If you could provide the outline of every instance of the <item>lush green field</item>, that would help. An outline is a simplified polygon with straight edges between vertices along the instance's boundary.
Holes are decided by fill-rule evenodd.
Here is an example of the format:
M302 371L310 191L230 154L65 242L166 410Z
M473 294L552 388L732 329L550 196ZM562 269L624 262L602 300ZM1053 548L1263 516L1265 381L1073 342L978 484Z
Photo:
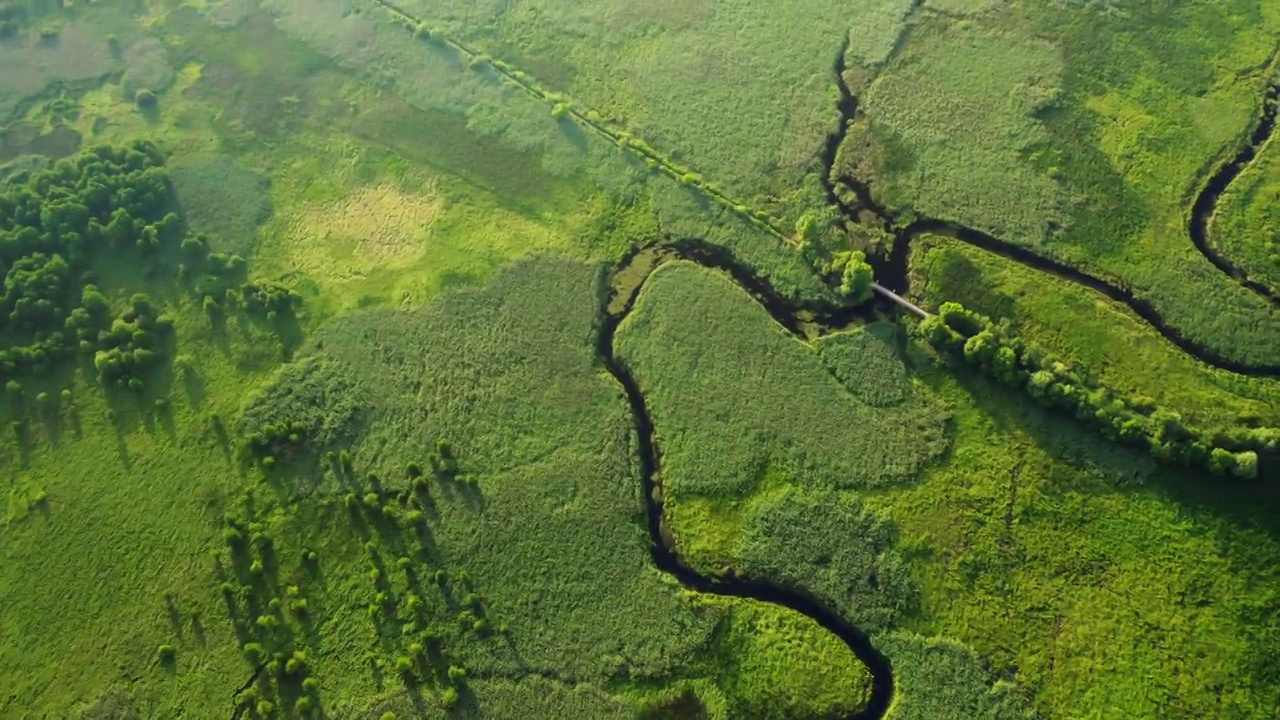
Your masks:
M684 262L658 268L644 286L635 309L619 329L618 350L645 392L662 461L661 480L668 522L680 553L688 562L714 572L732 571L803 589L877 637L893 636L907 674L897 673L894 718L937 717L936 709L953 705L957 714L976 710L996 718L1004 694L993 693L980 662L963 650L953 662L978 678L976 684L957 683L953 691L938 687L940 660L926 650L934 641L889 632L917 612L918 592L909 566L897 548L898 533L883 514L866 509L861 491L899 485L946 448L939 432L945 417L940 408L916 392L892 346L892 326L850 330L810 345L793 338L745 293L722 275ZM855 351L866 363L849 362ZM1019 706L1011 694L1009 713Z
M1102 3L1036 3L995 6L963 24L925 11L893 59L865 92L865 118L845 154L847 168L868 181L879 199L906 213L958 221L1114 279L1149 301L1184 335L1244 363L1265 364L1280 356L1280 338L1262 330L1277 323L1276 309L1224 276L1196 251L1186 234L1187 213L1212 168L1232 155L1259 113L1280 13L1271 5L1191 1L1121 9Z
M836 123L836 92L831 72L846 33L849 37L849 55L870 66L885 61L902 29L911 4L903 0L877 0L850 5L826 0L810 0L782 5L737 0L722 4L594 0L588 3L542 0L504 6L447 0L415 0L400 5L435 31L459 40L532 75L549 88L562 93L717 182L748 204L769 210L792 221L812 206L818 148Z
M1117 711L1132 717L1269 717L1280 699L1271 647L1278 637L1274 611L1277 553L1275 501L1270 487L1230 484L1153 467L1144 455L1114 448L1069 420L1050 418L989 381L937 377L938 391L957 408L954 450L949 461L927 472L923 481L905 492L875 496L872 506L885 508L900 528L904 554L914 559L922 593L921 614L911 626L919 632L942 633L967 643L998 670L1032 690L1039 711L1049 717L1097 716Z
M624 2L405 0L195 0L187 3L0 1L0 412L10 431L0 437L0 718L741 718L813 720L854 715L874 698L872 674L832 632L781 605L689 591L654 561L635 403L598 355L611 268L635 246L687 238L808 307L844 302L831 253L885 237L877 228L841 225L819 175L828 150L904 223L923 215L958 221L1111 279L1152 303L1174 329L1243 363L1277 362L1276 309L1214 269L1187 238L1188 209L1209 175L1247 136L1273 69L1280 5L1238 1L992 3L988 0ZM1057 717L1273 718L1280 707L1280 513L1266 449L1247 484L1158 464L936 352L899 316L867 314L843 330L792 334L726 273L679 260L654 269L616 332L614 352L636 380L653 425L664 539L694 571L728 583L743 575L814 600L866 634L893 667L888 720ZM1126 399L1205 430L1280 425L1280 379L1234 375L1196 362L1127 310L1086 289L946 238L917 238L909 267L913 297L931 310L959 301ZM1275 140L1222 196L1209 240L1254 278L1274 285ZM825 145L839 127L834 69L840 51L860 111L842 148Z
M1134 717L1193 716L1267 717L1278 696L1265 648L1280 627L1261 618L1274 599L1277 516L1258 487L1228 485L1155 467L1144 456L1108 445L1088 430L1024 405L1020 395L964 373L957 382L913 350L916 381L909 380L901 360L891 365L861 331L825 338L867 358L859 365L886 387L919 396L922 383L953 412L952 448L914 483L851 484L847 470L835 472L841 453L828 450L829 468L762 466L757 458L825 442L859 443L852 433L874 438L884 453L902 431L881 418L853 426L841 421L838 390L807 416L789 416L769 394L771 371L786 368L793 398L817 392L830 382L820 358L777 327L749 297L709 271L675 265L655 272L620 337L620 347L646 391L663 455L663 486L673 534L689 560L712 570L725 567L802 587L871 630L894 665L900 692L896 713L903 717L968 717L1020 713L1015 686L991 695L983 663L1029 696L1043 717L1092 716L1119 708ZM734 409L717 423L742 428L726 435L752 438L731 449L706 441L690 446L661 441L721 404ZM704 483L705 476L733 463L766 469L754 485ZM1182 391L1198 387L1207 413L1214 373L1189 367ZM1039 279L1036 300L1065 314L1067 294ZM940 266L943 249L929 251L925 270ZM1016 314L1029 323L1042 308L1033 303ZM924 637L955 637L973 650ZM1098 338L1080 336L1076 346L1098 345ZM683 332L692 317L700 318L697 332ZM715 386L719 377L731 377L734 388ZM775 410L761 422L755 407ZM1177 668L1178 683L1167 682L1169 669Z
M616 387L589 367L596 272L590 264L542 280L572 295L577 321L525 348L551 376L531 382L554 389L555 423L595 450L548 452L562 438L528 436L541 449L512 455L502 423L528 415L532 406L490 419L490 467L508 479L507 506L483 494L487 480L443 486L463 560L435 555L451 535L443 531L427 548L407 509L394 525L395 501L381 495L354 516L313 462L272 457L269 473L244 463L236 418L249 390L270 379L283 358L274 331L233 313L212 324L203 304L158 280L122 276L104 287L115 307L144 288L159 298L174 325L173 365L139 401L102 395L91 372L63 376L72 399L59 418L25 428L6 453L9 476L0 591L8 608L0 668L15 681L0 713L223 717L255 666L240 646L307 654L306 671L266 670L246 706L260 716L305 714L306 704L333 716L387 712L437 714L454 687L458 706L477 716L630 716L646 705L656 712L691 687L712 717L823 715L865 703L867 673L838 641L806 619L764 605L689 597L649 566L637 486L626 450L630 424ZM613 148L574 150L575 137L508 141L452 112L506 93L492 83L470 86L441 111L379 89L276 29L270 17L209 7L207 17L185 9L145 18L151 40L120 34L123 53L145 41L158 100L151 110L134 105L141 74L127 74L21 111L22 125L112 143L152 137L169 156L176 204L191 231L207 233L214 249L244 254L255 277L281 277L308 297L300 329L313 332L325 318L373 303L420 304L446 287L484 283L498 266L529 253L611 254L664 226L703 228L709 213L671 182L650 188ZM490 343L455 361L492 364L527 310L548 297L532 289L501 318L467 319L454 312L474 297L434 309L437 320L470 335L467 323L487 323ZM799 295L816 286L796 256L786 260L774 243L724 218L723 240L793 281ZM331 368L306 359L267 383L312 404L331 400ZM421 657L397 624L430 596L447 656L434 657L433 625L420 630ZM351 420L379 437L398 437L406 457L424 464L438 437L425 438L416 450L394 415L379 425L363 414ZM368 318L337 323L320 335L364 360L369 348L350 335L372 327ZM533 505L541 504L552 523L543 529L572 555L560 558L527 535ZM597 559L582 556L581 532L595 537L612 522L618 543ZM480 607L509 606L510 620L463 608L472 587L491 582ZM617 587L637 587L631 618L616 613ZM429 574L420 562L452 574L438 591L415 586ZM583 385L559 376L575 347ZM87 571L98 579L91 597L68 592ZM362 480L384 450L359 451ZM394 314L383 321L396 336L414 319ZM518 542L479 531L490 524L520 533ZM467 440L457 417L442 415L452 439ZM482 629L460 632L458 616L467 612ZM406 487L404 458L387 475ZM407 658L418 681L404 683L400 659ZM454 664L469 671L466 681L446 677ZM604 420L577 403L592 396ZM584 599L582 583L596 583L595 600ZM473 384L452 401L472 404ZM332 437L359 436L336 422ZM385 388L379 367L367 382ZM556 169L554 152L575 165ZM367 617L371 603L391 615ZM209 18L231 25L214 33ZM600 162L595 180L581 173ZM45 149L35 142L16 154Z

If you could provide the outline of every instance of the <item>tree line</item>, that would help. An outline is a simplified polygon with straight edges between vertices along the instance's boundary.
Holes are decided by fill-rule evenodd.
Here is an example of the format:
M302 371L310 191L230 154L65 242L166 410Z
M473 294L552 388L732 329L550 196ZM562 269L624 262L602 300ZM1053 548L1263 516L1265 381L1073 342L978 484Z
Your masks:
M939 352L962 359L1005 386L1022 389L1043 406L1071 413L1078 419L1099 429L1107 439L1146 449L1158 461L1205 469L1216 475L1251 479L1259 476L1259 456L1280 450L1280 428L1237 427L1211 432L1188 423L1177 413L1144 398L1129 397L1090 380L1036 346L1014 335L1007 325L1000 324L955 302L944 303L937 314L923 320L918 328L921 335Z

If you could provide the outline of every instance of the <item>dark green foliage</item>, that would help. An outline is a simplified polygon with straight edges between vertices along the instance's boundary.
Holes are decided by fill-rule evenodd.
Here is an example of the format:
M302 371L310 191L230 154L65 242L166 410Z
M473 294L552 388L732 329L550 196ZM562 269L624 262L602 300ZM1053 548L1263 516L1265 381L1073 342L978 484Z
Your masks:
M4 294L0 301L0 327L4 340L0 350L0 379L28 373L44 374L79 351L96 351L95 363L104 380L137 386L162 357L163 344L171 328L144 297L136 297L126 311L112 323L109 302L98 288L82 279L101 252L134 254L147 261L163 247L179 244L183 233L181 218L170 211L172 201L161 154L153 144L140 141L126 148L100 147L30 176L27 182L0 191L0 262L6 263Z
M244 284L241 288L241 298L245 309L252 313L269 316L273 313L281 315L291 316L302 301L301 296L291 289L281 284L273 282L252 282Z
M865 254L859 251L851 252L844 260L841 274L840 293L858 303L864 302L870 299L873 291L872 286L874 282L873 269L866 261Z
M1147 402L1124 396L1091 381L1037 347L1021 340L983 315L966 309L957 303L943 303L938 314L923 321L918 330L937 350L963 359L1005 385L1022 388L1043 405L1072 413L1080 420L1096 426L1108 439L1148 449L1157 460L1206 469L1216 474L1248 478L1257 477L1259 453L1274 452L1280 445L1280 428L1239 428L1212 433L1186 424L1176 412L1152 407Z
M852 331L833 334L822 338L815 344L820 357L827 369L847 391L866 404L876 407L894 407L910 399L912 390L910 379L903 370L903 365L894 344L900 339L901 330L897 325L885 322L869 325Z
M150 89L143 88L138 90L135 94L134 99L136 105L141 109L145 110L154 109L158 103L157 95Z
M176 649L171 645L160 645L157 652L158 661L163 665L173 665L176 659Z
M97 344L98 350L94 356L94 366L103 382L138 389L144 379L164 358L164 344L173 334L172 321L163 316L157 316L154 306L145 295L135 295L131 300L131 307L112 322L110 329L98 332Z

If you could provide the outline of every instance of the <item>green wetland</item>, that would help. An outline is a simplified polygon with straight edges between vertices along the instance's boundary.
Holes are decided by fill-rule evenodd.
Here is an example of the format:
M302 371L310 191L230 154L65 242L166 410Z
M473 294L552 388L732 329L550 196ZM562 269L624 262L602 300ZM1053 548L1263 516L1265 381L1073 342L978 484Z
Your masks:
M0 410L8 429L0 438L0 718L378 719L905 720L1277 717L1280 705L1280 159L1276 144L1280 2L1261 2L708 1L200 0L179 2L0 0Z

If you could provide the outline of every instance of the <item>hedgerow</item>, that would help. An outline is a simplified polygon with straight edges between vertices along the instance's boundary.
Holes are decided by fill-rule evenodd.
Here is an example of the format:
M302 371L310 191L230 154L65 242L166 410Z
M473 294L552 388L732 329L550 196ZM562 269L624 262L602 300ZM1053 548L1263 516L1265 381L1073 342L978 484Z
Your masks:
M963 359L1005 385L1022 388L1043 405L1072 413L1080 420L1096 426L1108 439L1148 449L1157 460L1202 468L1213 473L1251 479L1257 477L1259 453L1274 452L1280 445L1280 428L1233 428L1211 433L1185 423L1179 414L1135 398L1125 397L1092 382L1037 347L1009 334L1006 329L980 314L966 309L957 303L944 303L937 314L921 322L918 330L937 350Z

